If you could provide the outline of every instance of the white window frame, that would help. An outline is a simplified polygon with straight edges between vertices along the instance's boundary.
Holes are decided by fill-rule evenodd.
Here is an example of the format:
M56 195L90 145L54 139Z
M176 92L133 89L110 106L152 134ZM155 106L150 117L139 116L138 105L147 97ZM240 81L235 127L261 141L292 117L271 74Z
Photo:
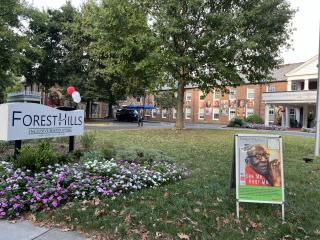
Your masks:
M233 120L232 119L236 118L236 108L229 108L229 120ZM231 111L234 111L234 117L231 117Z
M274 122L274 119L275 115L274 117L275 110L272 106L271 108L270 106L268 114L269 116L268 115L269 119L269 122L272 123ZM273 113L270 113L271 112Z
M249 116L254 115L254 108L246 108L246 118ZM248 113L250 112L253 113L249 115ZM249 112L249 110L250 110L250 111Z
M276 92L276 89L274 84L269 84L271 85L267 85L267 92Z
M254 99L255 91L255 89L253 88L247 88L247 99L251 99L250 100ZM253 96L249 96L252 95L253 94Z
M219 107L213 107L213 111L212 109L213 115L212 114L213 120L219 120L220 116L220 111ZM216 115L215 110L218 110L218 118L215 118L215 113Z
M221 91L218 90L214 90L214 99L220 99L221 97Z
M176 116L177 112L175 108L172 108L172 115L173 119L176 119Z
M185 119L191 119L192 115L192 111L191 107L186 107L185 110ZM190 117L188 117L188 109L190 109Z
M235 100L236 98L236 89L230 89L229 96L229 100Z
M186 94L186 102L191 102L192 100L192 92L187 91Z
M152 118L156 118L156 115L155 117L157 110L158 109L152 109L151 116Z
M200 108L199 106L198 117L199 120L204 120L205 116L205 108ZM203 109L203 117L201 117L200 113L200 109Z
M167 109L162 109L162 118L164 119L168 118L167 117L168 112ZM165 117L164 115L165 112Z

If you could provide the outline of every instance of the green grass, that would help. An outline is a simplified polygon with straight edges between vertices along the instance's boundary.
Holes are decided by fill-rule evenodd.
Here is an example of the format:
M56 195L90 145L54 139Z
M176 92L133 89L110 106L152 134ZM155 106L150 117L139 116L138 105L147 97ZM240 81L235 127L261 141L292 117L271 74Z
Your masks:
M100 145L112 142L117 145L128 146L140 146L162 150L175 157L180 164L185 164L190 170L190 178L154 189L146 189L133 194L124 195L115 199L101 199L100 205L87 204L76 202L68 208L62 207L53 212L47 212L36 214L39 219L57 222L63 224L72 225L78 229L87 232L100 232L111 239L140 239L146 235L151 239L179 239L179 234L186 234L192 239L316 239L320 239L320 161L310 164L303 163L302 157L313 152L314 140L309 138L283 136L286 211L286 223L281 223L281 213L279 205L256 204L241 204L240 221L235 221L235 194L229 190L232 147L234 131L212 130L186 130L182 131L145 129L137 131L106 131L97 133Z

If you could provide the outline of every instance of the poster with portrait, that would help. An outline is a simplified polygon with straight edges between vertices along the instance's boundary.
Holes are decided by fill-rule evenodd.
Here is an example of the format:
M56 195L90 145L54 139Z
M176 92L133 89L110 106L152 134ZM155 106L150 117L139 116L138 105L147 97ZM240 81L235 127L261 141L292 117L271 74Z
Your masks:
M244 134L240 134L235 136L235 151L236 173L236 195L238 202L254 202L261 203L284 204L284 187L283 168L282 145L282 138L277 135Z
M229 105L228 107L229 103L229 100L221 100L220 105L220 113L223 115L227 115L229 114L228 110L229 112Z

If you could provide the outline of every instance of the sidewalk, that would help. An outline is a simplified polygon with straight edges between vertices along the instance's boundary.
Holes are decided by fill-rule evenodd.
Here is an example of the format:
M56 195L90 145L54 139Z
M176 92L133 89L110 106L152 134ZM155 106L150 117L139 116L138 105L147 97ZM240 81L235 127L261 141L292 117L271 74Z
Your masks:
M45 227L40 227L34 226L31 222L19 220L15 223L11 223L7 221L2 220L0 223L0 240L85 240L85 237L79 233L72 231L68 231L64 232L58 229L54 228L50 229Z

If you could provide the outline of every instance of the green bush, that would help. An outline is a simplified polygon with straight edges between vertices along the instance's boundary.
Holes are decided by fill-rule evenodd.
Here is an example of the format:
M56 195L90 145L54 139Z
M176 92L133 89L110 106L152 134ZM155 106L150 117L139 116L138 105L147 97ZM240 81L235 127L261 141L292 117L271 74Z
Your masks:
M94 145L95 145L96 139L96 134L91 132L85 132L80 138L80 142L83 148L87 150L92 150Z
M247 117L244 121L248 123L251 123L262 124L263 122L262 118L258 115L257 114L253 114L253 115Z
M231 120L227 126L230 127L240 127L244 125L244 123L242 119L238 118L235 118Z
M132 162L142 164L151 164L154 162L172 162L173 159L161 151L152 149L134 148L131 148L127 149L121 149L116 151L115 158L117 160L125 160L129 162Z
M110 142L103 144L101 152L103 153L105 159L110 160L112 158L114 158L116 152L113 143L108 143Z
M102 161L106 160L104 155L103 152L99 151L91 151L83 153L83 157L82 155L81 160L82 161L84 162L97 160L98 161Z
M57 154L54 150L51 145L48 141L42 141L41 143L36 146L31 145L29 144L23 145L17 156L17 157L13 162L13 166L16 168L20 168L24 170L28 169L32 171L33 172L38 172L40 171L42 167L44 167L58 163L63 160L67 161L69 159L67 158L65 159Z

